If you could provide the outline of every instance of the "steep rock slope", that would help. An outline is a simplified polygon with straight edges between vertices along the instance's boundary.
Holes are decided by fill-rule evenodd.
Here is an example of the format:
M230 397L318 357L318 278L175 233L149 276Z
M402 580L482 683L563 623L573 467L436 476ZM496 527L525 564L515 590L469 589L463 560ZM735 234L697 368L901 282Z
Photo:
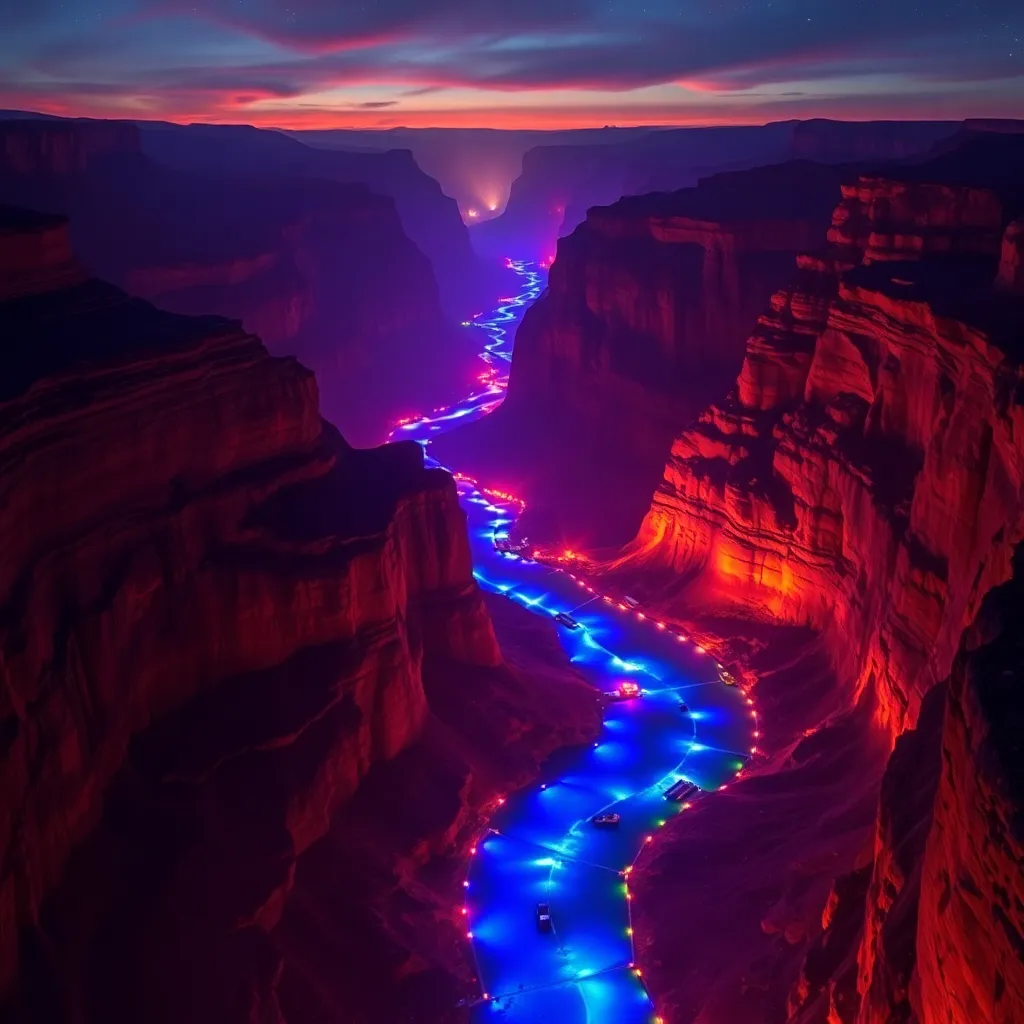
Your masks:
M788 1005L793 1024L879 1024L895 1020L964 1024L978 1020L1015 1020L1020 1008L1020 857L1011 825L1020 807L991 705L981 707L955 666L947 700L945 685L964 628L976 617L985 594L1008 578L1023 524L1024 451L1019 393L1024 355L1024 297L1017 279L1024 151L1018 138L973 139L921 166L859 179L843 188L825 249L799 258L796 282L776 295L751 336L735 388L678 438L642 529L614 570L645 578L648 597L682 616L715 611L817 632L837 677L827 692L831 718L857 702L891 738L902 733L882 781L877 821L866 859L837 883ZM785 782L792 723L781 708L772 727L783 738L773 760L780 800L798 784ZM818 821L791 821L787 836L813 846L824 834ZM646 925L652 951L671 939L668 908ZM1014 715L1008 677L979 685ZM842 841L833 833L836 862L856 860L857 830ZM683 998L676 981L662 978L670 1005ZM875 776L867 771L852 785L871 796ZM762 1012L768 1021L786 1016L777 1000ZM773 943L752 941L747 955L762 956Z
M190 314L215 313L241 319L248 329L259 333L275 353L297 355L316 371L326 414L358 443L378 443L392 419L450 397L472 375L473 359L442 314L429 262L404 233L392 201L359 185L255 173L232 177L159 167L140 151L138 128L125 122L31 121L0 121L0 199L72 216L72 234L77 250L90 270L173 311Z
M446 314L459 321L493 297L497 286L496 275L478 260L455 201L444 194L438 182L420 169L409 148L393 147L376 153L370 145L362 151L330 150L308 146L284 133L241 125L179 125L140 121L142 150L156 162L177 170L229 174L236 177L271 174L362 184L379 194L392 198L406 234L431 261Z
M526 314L517 333L507 399L494 415L438 445L442 452L458 448L459 458L528 489L533 517L551 511L570 540L624 541L638 526L675 434L708 400L724 391L738 368L749 325L774 291L790 278L794 257L823 233L844 171L805 162L712 177L694 189L622 200L610 207L591 209L586 222L560 243L547 291ZM612 496L603 485L609 475L620 481ZM595 479L594 464L604 467Z
M800 258L796 284L776 294L749 341L735 388L678 439L630 557L683 576L699 571L701 597L743 603L778 620L833 632L840 674L879 687L883 718L897 731L914 720L922 694L946 674L960 634L984 592L1007 575L1018 514L1022 465L1020 411L1014 403L1023 308L1016 294L995 285L1005 239L1019 201L1011 186L958 184L944 159L904 179L863 177L845 188L829 233L830 249ZM979 150L978 176L987 173Z
M590 145L539 145L524 154L522 174L513 182L508 204L502 216L472 229L474 243L481 251L525 253L545 258L553 254L556 241L584 221L589 207L614 203L619 197L695 186L705 175L800 159L836 164L866 160L878 161L926 154L933 144L957 131L959 122L846 122L817 120L776 122L761 126L690 128L651 131L627 141L603 138Z
M941 741L941 775L922 867L922 895L916 935L917 969L911 987L911 1006L920 1024L954 1021L990 1021L994 1024L1009 1024L1020 1019L1024 1003L1024 841L1019 824L1024 797L1021 738L1024 716L1021 677L1023 661L1019 626L1024 599L1024 554L1018 547L1012 580L988 594L955 662L949 684L949 699ZM883 1008L868 1004L861 1012L860 1021L869 1024L887 1019Z
M394 1016L406 990L430 976L448 1007L460 985L471 990L471 971L450 914L452 861L494 789L523 779L553 745L585 739L599 718L592 692L562 675L544 710L533 682L503 664L487 609L473 580L464 517L448 474L424 468L419 445L353 450L319 415L314 375L293 359L271 358L256 337L229 320L168 314L87 275L75 264L62 220L3 208L0 212L1 334L7 340L0 391L0 850L0 1013L6 1020L305 1021L309 999L336 999L347 1020ZM352 888L353 918L327 916L336 941L361 948L359 963L337 959L320 972L294 926ZM357 861L345 873L316 871L326 846L347 850L355 821L378 832L372 871ZM358 819L360 793L398 770L398 780ZM386 826L402 798L416 804L402 833ZM378 988L372 1014L355 1000L361 983ZM503 752L488 762L474 742Z

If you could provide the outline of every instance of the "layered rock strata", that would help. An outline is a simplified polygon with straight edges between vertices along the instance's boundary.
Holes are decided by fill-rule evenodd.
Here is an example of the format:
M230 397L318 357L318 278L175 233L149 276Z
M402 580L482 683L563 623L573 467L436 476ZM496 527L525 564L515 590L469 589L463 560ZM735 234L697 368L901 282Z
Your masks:
M545 294L528 310L517 332L507 399L497 413L438 446L503 482L525 486L535 513L551 503L572 542L626 540L637 527L675 435L710 399L724 391L738 369L749 327L773 292L789 279L796 254L813 244L825 229L844 171L802 162L715 177L690 190L633 198L590 211L584 224L561 240ZM613 494L594 495L594 463L603 466L598 484L613 475L621 482Z
M0 200L72 217L71 234L79 256L92 272L171 311L194 315L213 313L240 319L248 330L258 333L275 354L297 356L317 372L324 413L358 444L379 444L393 420L461 393L475 369L473 354L443 315L431 264L405 233L392 198L371 192L366 185L250 169L245 174L160 166L141 151L139 128L119 122L17 120L0 122ZM306 148L282 137L286 147Z
M0 1001L4 1020L308 1021L318 1000L351 1021L395 1017L402 999L432 978L435 1011L474 986L455 924L440 925L457 896L449 881L461 848L494 788L522 780L555 744L586 739L600 717L591 691L569 680L530 726L535 685L504 664L472 570L464 520L450 476L427 468L415 443L355 451L319 415L314 375L293 359L274 358L235 321L167 314L75 269L64 225L56 217L3 210L0 227L4 289L0 325L6 344L0 398ZM358 945L363 957L322 970L302 936L318 914L336 949ZM374 838L372 867L347 853L347 874L329 852L355 849L359 835ZM467 744L478 735L499 751L505 727L515 732L498 760ZM373 1013L358 1003L356 977L379 988ZM472 730L464 708L481 703L492 710ZM417 806L396 832L396 799ZM349 906L352 919L316 910ZM378 800L356 799L371 784Z
M993 285L1014 202L994 188L863 177L843 189L824 252L799 257L796 283L776 293L750 338L735 387L675 441L661 486L628 557L646 566L697 575L702 598L740 604L779 621L809 626L832 635L840 674L879 691L881 717L896 732L915 721L922 695L947 673L961 632L986 590L1006 577L1019 517L1022 462L1020 412L1014 400L1024 306Z
M800 257L793 285L776 293L749 340L735 387L678 437L643 527L615 568L647 579L647 597L681 614L723 612L818 633L836 673L832 717L854 703L871 709L876 728L899 739L881 782L877 819L867 858L837 884L788 1005L791 1024L880 1024L897 1020L936 1024L1017 1020L1021 1005L1020 914L1021 858L1012 823L1020 816L1012 747L1002 723L1016 721L1005 596L1023 526L1024 452L1019 394L1024 362L1024 304L1015 285L1024 150L1015 138L970 140L918 168L861 177L843 188L825 249ZM776 755L784 755L792 724L779 706ZM788 793L791 762L775 760L775 790ZM968 633L967 652L954 659L970 622L992 623L991 605L999 608L996 625ZM856 833L833 851L852 863ZM805 824L807 845L821 840L813 820ZM857 785L872 796L875 776L867 772ZM786 1016L777 1004L763 1009L769 1020Z

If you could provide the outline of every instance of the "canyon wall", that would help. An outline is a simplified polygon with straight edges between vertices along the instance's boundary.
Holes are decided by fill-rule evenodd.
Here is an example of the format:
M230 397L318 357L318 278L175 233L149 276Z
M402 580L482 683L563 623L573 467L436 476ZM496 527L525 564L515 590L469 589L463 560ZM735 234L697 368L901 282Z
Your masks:
M455 201L443 192L439 183L420 168L409 149L394 141L389 149L378 151L379 141L359 150L321 149L305 145L297 138L275 130L263 130L244 125L178 125L154 122L139 122L141 150L157 163L179 171L227 174L237 179L270 174L364 185L376 193L392 198L405 233L431 261L444 312L456 322L486 306L500 289L497 269L478 261Z
M322 1019L310 1007L331 1002L336 1020L397 1019L401 999L428 977L443 1008L476 988L452 912L459 858L495 787L516 784L555 745L587 739L600 719L591 690L562 674L545 708L533 683L505 664L472 570L464 517L450 476L424 467L422 448L412 443L355 451L320 417L314 375L292 358L275 358L236 321L165 313L88 275L76 264L62 218L2 208L0 212L0 334L6 339L0 388L0 876L0 1015L10 1021L304 1021ZM329 966L317 962L314 949L333 950ZM372 863L355 854L373 840ZM372 1009L357 1000L369 988Z
M879 1024L896 1020L949 1024L1019 1020L1021 984L1020 849L1014 825L1021 806L1012 771L1014 750L1001 728L1019 713L1007 659L1012 643L993 626L955 659L966 626L1004 604L1016 547L1023 537L1024 417L1020 403L1024 300L1018 277L1024 150L1018 137L971 139L920 166L860 177L843 186L825 248L800 256L792 286L777 292L751 335L734 388L677 438L644 524L612 570L646 582L645 596L678 617L728 615L740 634L743 619L817 633L837 679L828 689L828 719L869 708L874 728L899 739L881 782L877 819L865 858L837 882L788 1004L792 1024ZM797 787L791 764L800 737L776 693L774 782L778 799ZM811 849L827 832L811 812L789 831ZM852 865L859 841L854 829L830 851ZM873 772L866 771L843 798L875 793ZM649 925L652 951L672 937L663 920ZM777 1004L764 1019L784 1018Z
M536 146L524 154L521 174L513 182L505 213L472 229L474 243L481 251L551 258L558 237L567 235L585 219L589 207L614 203L619 197L692 187L708 176L723 172L801 159L837 164L868 160L876 162L920 156L959 129L960 122L843 122L818 119L769 123L761 126L732 126L654 130L620 142L615 136L590 144Z
M798 278L792 288L778 292L749 340L735 388L677 439L655 500L628 557L684 575L699 573L701 599L739 602L772 618L832 633L840 674L879 690L882 717L896 732L914 721L922 694L946 675L962 630L990 586L1006 578L1017 525L1022 470L1020 411L1014 401L1022 304L1012 291L994 286L1017 199L1006 189L863 177L845 188L829 233L829 250L800 258Z
M531 517L551 512L571 543L624 541L639 523L675 434L703 405L726 388L738 368L750 324L773 292L790 277L794 258L824 232L844 170L798 162L710 178L693 190L621 200L612 206L590 210L586 222L560 242L546 291L525 315L516 335L507 399L495 414L437 445L441 453L458 450L460 462L531 495ZM619 480L614 495L594 493L611 475ZM591 467L597 462L604 468L597 479Z
M357 444L379 443L393 420L461 393L476 367L473 355L443 314L429 261L406 236L391 199L371 192L365 186L263 172L231 177L201 171L170 169L154 164L140 149L138 128L123 122L41 120L0 122L0 200L72 217L72 240L90 270L173 311L190 314L216 313L239 319L277 354L297 355L317 373L325 413ZM282 137L288 146L306 147Z

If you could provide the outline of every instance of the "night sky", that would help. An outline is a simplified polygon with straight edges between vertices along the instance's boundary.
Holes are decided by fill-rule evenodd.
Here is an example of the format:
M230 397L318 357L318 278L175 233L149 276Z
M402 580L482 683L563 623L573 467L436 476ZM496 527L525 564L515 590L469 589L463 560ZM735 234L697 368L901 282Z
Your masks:
M758 122L789 117L907 117L1024 116L1024 0L497 0L0 0L0 106L78 115L239 122L290 127L417 126L573 127L609 124Z

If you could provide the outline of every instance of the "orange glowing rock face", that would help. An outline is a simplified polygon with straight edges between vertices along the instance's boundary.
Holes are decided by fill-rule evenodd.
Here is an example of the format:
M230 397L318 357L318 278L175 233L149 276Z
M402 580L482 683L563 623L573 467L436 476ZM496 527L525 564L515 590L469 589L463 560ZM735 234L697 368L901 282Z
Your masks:
M1018 517L1018 489L1000 482L1024 480L1024 408L1002 402L1010 324L986 326L939 316L927 300L937 292L928 282L935 253L988 257L1001 282L1014 280L1019 231L1006 225L999 196L988 189L923 185L866 178L843 189L823 256L799 257L794 287L776 294L749 339L735 388L675 440L659 491L625 560L638 568L670 567L681 574L700 570L693 592L825 632L842 677L877 686L880 718L895 734L915 720L923 693L947 672L961 631L984 591L1007 577L1008 557Z

